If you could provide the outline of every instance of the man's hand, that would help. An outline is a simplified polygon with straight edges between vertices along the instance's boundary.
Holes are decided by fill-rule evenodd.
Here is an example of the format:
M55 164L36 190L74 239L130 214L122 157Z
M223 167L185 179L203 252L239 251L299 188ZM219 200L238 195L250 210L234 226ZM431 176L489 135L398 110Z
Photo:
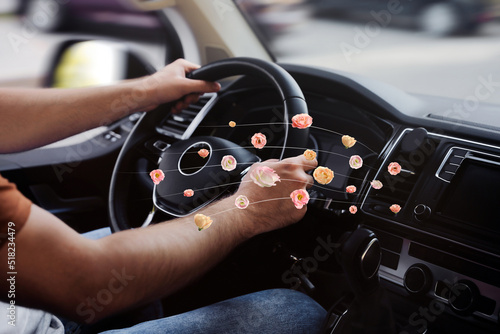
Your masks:
M179 59L149 77L145 78L147 87L151 86L154 90L153 100L152 102L156 105L177 100L179 100L172 109L172 112L178 112L197 100L201 94L211 92L216 92L220 89L220 85L216 82L211 82L200 80L187 79L185 75L200 67L197 65L189 62L183 59Z
M299 221L306 213L307 207L305 206L301 209L296 209L289 195L295 190L310 188L314 183L313 177L306 173L306 172L315 168L318 163L316 159L309 161L301 154L300 156L285 159L281 161L275 160L268 160L262 163L254 164L243 180L237 192L234 196L243 195L247 196L251 204L245 210L249 217L245 217L249 225L245 231L250 236L276 229L281 228ZM261 187L253 182L250 176L255 169L259 165L267 166L273 169L281 179L275 186L269 187Z

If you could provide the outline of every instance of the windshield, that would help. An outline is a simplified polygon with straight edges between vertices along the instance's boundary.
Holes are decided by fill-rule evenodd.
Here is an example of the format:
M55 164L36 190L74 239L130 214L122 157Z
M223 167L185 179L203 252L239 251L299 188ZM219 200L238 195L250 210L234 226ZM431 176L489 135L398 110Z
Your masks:
M420 1L396 0L235 0L241 9L279 62L286 62L323 67L358 74L382 81L411 93L449 97L464 100L471 99L486 103L500 104L500 1L494 0L489 1L459 0L454 1L432 0Z

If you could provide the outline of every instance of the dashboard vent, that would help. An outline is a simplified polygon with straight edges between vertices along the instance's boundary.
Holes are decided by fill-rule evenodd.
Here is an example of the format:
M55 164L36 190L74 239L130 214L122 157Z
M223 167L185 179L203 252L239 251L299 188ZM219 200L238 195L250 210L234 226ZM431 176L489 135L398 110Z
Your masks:
M157 131L168 136L173 136L178 139L185 139L190 137L196 128L206 115L208 108L213 102L217 95L214 92L209 94L205 94L199 98L199 100L195 103L191 104L180 112L176 114L170 113L157 128Z
M411 132L406 132L386 160L377 174L376 179L380 180L383 184L382 188L378 190L370 188L365 201L365 209L379 215L389 218L394 218L394 214L390 210L390 206L394 204L400 205L403 212L399 213L398 216L404 215L404 211L407 203L414 190L418 180L423 171L426 164L434 153L438 143L433 139L426 136L421 138L421 142L417 145L408 145L415 143L415 137ZM397 175L390 175L387 169L390 162L398 162L401 166L401 172Z
M449 183L456 173L461 164L467 156L469 154L468 150L459 148L452 148L448 153L438 171L436 176L442 180Z

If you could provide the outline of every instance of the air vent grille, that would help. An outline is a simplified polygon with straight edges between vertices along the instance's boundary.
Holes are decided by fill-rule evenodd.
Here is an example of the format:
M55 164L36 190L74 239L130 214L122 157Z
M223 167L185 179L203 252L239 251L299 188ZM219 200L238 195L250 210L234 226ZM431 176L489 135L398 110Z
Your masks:
M375 178L382 182L383 186L381 189L376 189L370 188L364 203L364 209L377 215L386 217L392 219L397 218L390 209L391 205L396 204L401 206L401 212L398 213L397 217L402 219L407 210L413 210L407 204L415 189L420 176L422 174L427 162L432 156L438 144L435 139L425 135L418 145L412 146L414 139L411 135L412 131L403 134L398 143L386 160ZM397 162L402 166L400 174L392 175L388 172L388 165L392 162Z
M203 119L208 111L208 107L212 104L217 95L212 93L213 94L205 94L199 98L197 102L189 105L188 107L175 114L170 113L161 123L157 128L157 132L180 139L185 139L190 137L196 127Z
M463 161L467 156L469 150L458 148L454 148L450 150L438 171L437 176L444 181L449 182L451 181Z

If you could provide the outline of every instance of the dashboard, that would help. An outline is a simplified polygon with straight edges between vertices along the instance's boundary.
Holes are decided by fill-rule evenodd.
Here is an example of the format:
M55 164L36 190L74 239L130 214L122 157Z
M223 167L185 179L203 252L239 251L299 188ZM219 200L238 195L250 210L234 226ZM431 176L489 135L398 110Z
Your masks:
M373 86L369 83L358 85L344 78L334 79L343 85L340 89L336 82L321 82L322 75L309 79L300 69L296 76L304 90L313 89L323 97L331 103L322 109L332 115L329 120L319 118L321 124L328 124L333 133L325 137L318 136L318 142L327 150L335 152L330 143L338 141L338 134L349 134L368 145L348 154L359 154L365 160L363 168L345 176L343 183L331 186L338 193L320 190L333 204L322 208L337 214L349 215L346 209L351 202L359 206L361 213L356 223L375 232L382 248L380 276L390 291L401 299L395 303L396 308L404 308L402 300L416 302L403 322L419 334L427 331L438 315L447 314L457 323L464 322L472 325L473 331L489 333L498 330L500 307L500 209L500 152L499 129L493 126L493 120L487 125L440 122L435 122L433 115L453 103L437 104L418 96L419 101L379 87L374 97L369 95L376 91L371 88L369 93L363 92L364 88ZM356 198L339 198L338 192L349 184L355 184L360 190ZM387 172L390 162L399 162L402 172L395 176ZM314 119L321 115L313 99L307 99ZM377 190L370 186L370 180L381 180L383 187ZM400 205L401 209L396 215L389 209L392 204ZM453 332L470 332L471 328L457 327ZM331 164L331 159L319 163ZM384 105L384 101L390 101L391 106ZM483 116L479 110L476 117Z
M446 304L457 316L470 319L479 318L498 323L500 296L499 245L498 208L496 204L499 198L498 185L500 172L498 161L500 151L497 147L459 138L428 132L422 128L412 129L407 128L402 131L390 149L375 177L389 181L383 191L377 193L370 188L363 198L362 209L368 216L365 225L373 229L380 239L383 250L381 278L405 288L407 295L433 298L438 303ZM400 161L407 173L391 179L384 167L391 161ZM388 204L397 203L401 205L402 209L397 215L387 210Z
M456 326L452 332L494 332L498 329L500 308L500 211L497 206L500 201L500 146L499 129L487 125L471 126L439 120L431 116L443 106L430 98L412 96L382 88L334 73L285 65L303 89L315 126L311 128L309 146L318 152L319 165L328 167L335 171L335 179L326 186L315 185L311 191L313 210L321 212L322 217L332 221L365 227L375 232L382 248L381 279L396 301L394 307L403 309L410 304L402 321L417 333L426 332L438 316L446 315ZM229 99L222 98L214 114L202 123L209 128L222 120L226 122L240 114L258 121L260 115L273 113L276 121L280 121L279 101L265 88L247 78L230 88L231 94ZM346 151L339 139L345 133L357 138L359 144ZM351 155L359 155L364 159L363 168L358 170L349 168L347 161ZM398 162L403 169L396 177L388 173L387 168L390 162ZM370 186L371 180L380 180L384 186L378 190ZM242 134L232 134L235 143L248 141ZM345 192L347 185L356 185L357 191L354 195ZM200 131L205 135L221 135L220 130ZM392 204L398 204L402 209L396 214L389 209ZM349 213L349 205L356 205L358 209L356 216ZM271 138L279 146L279 136Z

